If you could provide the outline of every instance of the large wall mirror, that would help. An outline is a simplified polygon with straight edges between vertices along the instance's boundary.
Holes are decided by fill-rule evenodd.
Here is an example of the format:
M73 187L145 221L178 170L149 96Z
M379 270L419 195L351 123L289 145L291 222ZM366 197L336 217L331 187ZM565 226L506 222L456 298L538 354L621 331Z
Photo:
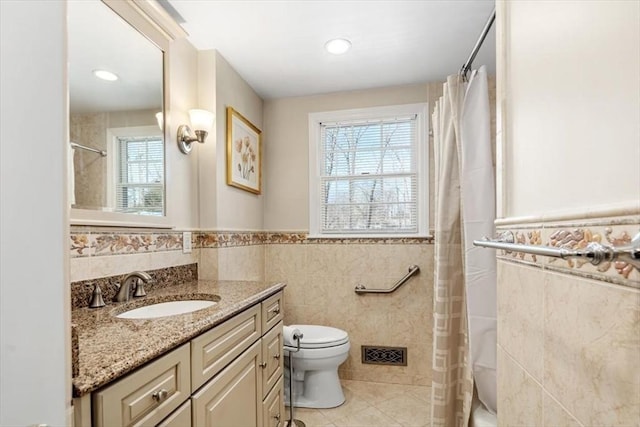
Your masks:
M168 222L165 215L166 197L165 139L164 120L166 99L164 75L169 38L156 28L134 4L124 1L85 0L68 2L69 125L69 198L72 224L136 225L167 226Z

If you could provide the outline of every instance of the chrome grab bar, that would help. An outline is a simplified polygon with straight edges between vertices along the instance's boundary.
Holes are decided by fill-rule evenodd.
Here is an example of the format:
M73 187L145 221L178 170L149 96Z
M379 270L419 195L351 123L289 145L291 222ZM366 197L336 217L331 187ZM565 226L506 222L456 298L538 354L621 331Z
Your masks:
M512 231L506 231L500 235L497 239L490 239L486 237L482 240L474 240L473 245L480 247L499 249L509 252L519 252L529 254L560 258L564 259L571 258L587 258L594 265L598 265L603 262L621 261L630 264L640 270L640 233L636 234L629 245L617 246L610 246L595 242L589 243L586 247L576 249L558 248L554 248L546 246L539 246L519 244L514 244L514 237Z
M407 281L411 277L419 272L420 270L419 266L415 265L410 265L408 271L408 273L397 282L396 282L394 286L388 289L368 289L364 286L362 284L358 284L355 288L355 292L358 294L371 293L392 293Z

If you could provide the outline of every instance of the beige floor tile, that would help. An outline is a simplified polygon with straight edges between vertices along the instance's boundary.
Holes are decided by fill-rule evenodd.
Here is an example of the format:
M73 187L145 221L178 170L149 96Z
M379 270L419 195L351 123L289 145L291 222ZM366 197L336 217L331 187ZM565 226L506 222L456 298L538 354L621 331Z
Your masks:
M336 422L334 421L351 415L371 406L368 402L364 400L356 394L345 388L344 390L346 399L345 403L338 407L329 409L320 409L320 411L326 418L332 422Z
M379 403L405 394L405 386L396 384L379 383L363 381L347 380L342 380L343 389L348 390L361 399L373 406Z
M408 394L379 403L375 407L395 421L404 426L418 427L423 425L429 421L430 412L430 408L427 403Z
M405 387L407 393L416 398L429 404L431 400L431 387L427 386L417 386L409 385Z
M335 427L403 427L391 418L387 416L379 410L373 407L367 407L367 408L343 418L334 421Z
M341 407L326 409L317 409L299 408L295 410L295 418L301 420L309 427L390 427L394 426L409 427L423 427L429 425L431 387L424 386L392 384L350 380L341 380L346 401ZM285 417L289 417L288 409Z

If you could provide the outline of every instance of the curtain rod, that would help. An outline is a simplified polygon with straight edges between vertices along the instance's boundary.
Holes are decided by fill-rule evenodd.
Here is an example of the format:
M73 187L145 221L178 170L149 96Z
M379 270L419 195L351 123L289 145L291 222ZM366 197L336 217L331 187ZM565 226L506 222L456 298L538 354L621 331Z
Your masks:
M103 150L99 150L94 148L85 146L74 142L70 142L71 147L76 148L77 148L93 152L98 153L103 157L107 156L107 152Z
M496 13L494 9L486 23L472 51L467 60L463 65L460 71L461 75L466 77L467 74L471 69L473 62L485 39L489 31L495 20Z

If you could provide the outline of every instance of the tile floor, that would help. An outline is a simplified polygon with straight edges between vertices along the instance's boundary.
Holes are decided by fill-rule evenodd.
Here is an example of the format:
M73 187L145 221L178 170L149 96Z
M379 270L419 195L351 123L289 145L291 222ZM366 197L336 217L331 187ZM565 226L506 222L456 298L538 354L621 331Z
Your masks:
M296 408L294 414L295 418L304 422L307 427L421 427L429 425L430 408L429 404L431 388L427 386L415 386L347 380L341 380L346 401L342 406L331 409L316 409ZM289 419L289 408L286 408L286 419Z

